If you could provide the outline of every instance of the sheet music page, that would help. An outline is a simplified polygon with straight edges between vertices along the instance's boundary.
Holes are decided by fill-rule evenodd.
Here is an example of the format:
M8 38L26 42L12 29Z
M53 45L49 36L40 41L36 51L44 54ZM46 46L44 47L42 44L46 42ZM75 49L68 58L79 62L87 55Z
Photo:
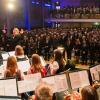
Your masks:
M4 80L5 82L4 81L5 85L4 83L5 87L5 96L18 96L17 89L16 79L10 79L8 80Z
M41 74L39 73L35 73L37 74L32 74L26 75L24 76L24 80L20 81L18 81L19 94L20 93L22 93L30 91L34 91L36 87L37 87L40 82L41 78Z
M15 56L15 51L11 51L9 52L8 52L10 56Z
M81 81L81 87L87 86L90 85L89 79L87 71L80 71L79 73Z
M4 82L1 80L0 81L0 96L4 96L5 94Z
M22 80L23 81L18 81L18 93L25 93L26 91L27 85L26 81Z
M52 87L53 91L53 93L57 92L57 90L55 82L55 77L53 76L50 77L42 78L42 82L46 82L47 83Z
M99 70L100 72L100 65L98 65L96 67L98 72Z
M72 89L76 89L81 87L81 80L78 72L72 72L74 73L70 73L69 75L72 88Z
M0 80L0 95L3 96L18 96L17 91L16 79L9 79L7 80Z
M0 98L0 100L20 100L22 99L10 98Z
M3 60L7 60L9 56L9 54L7 53L3 53L1 54L3 59Z
M90 71L92 78L93 81L98 80L99 80L99 74L97 70L97 67L94 67L90 68Z
M40 59L43 67L44 66L45 68L46 62L42 56L40 56Z
M66 76L67 75L64 74L60 75L56 75L55 78L55 84L58 92L64 91L68 89L68 86Z
M35 89L38 85L40 81L37 81L33 80L35 81L29 80L30 81L24 80L22 81L18 81L18 89L19 93L23 93L31 91L34 91Z
M30 65L29 60L25 60L27 61L21 61L17 62L19 69L23 72L27 72L30 67Z
M4 65L1 65L0 68L0 73L1 75L4 71Z
M24 75L24 80L35 80L33 79L37 80L40 80L42 78L41 73L34 73L36 74L32 74Z
M5 70L7 65L7 61L3 61L4 70Z

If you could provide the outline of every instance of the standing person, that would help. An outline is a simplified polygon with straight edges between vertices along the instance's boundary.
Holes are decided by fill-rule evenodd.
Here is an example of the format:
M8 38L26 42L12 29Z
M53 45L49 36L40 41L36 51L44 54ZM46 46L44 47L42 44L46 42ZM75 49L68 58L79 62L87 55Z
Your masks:
M66 42L65 49L67 53L67 58L70 59L71 59L71 56L73 47L71 39L68 39Z
M15 48L16 45L20 44L21 41L20 40L21 38L20 33L18 28L14 28L13 30L12 43L14 43L13 47L14 46L13 48Z
M79 39L77 39L75 43L74 49L75 51L75 57L76 63L79 63L80 55L81 44Z
M18 28L14 28L13 30L13 34L7 36L6 43L7 51L13 51L14 50L16 45L20 44L20 38L19 29Z
M88 50L88 45L86 41L87 40L83 40L82 42L81 51L82 60L82 64L87 64L87 60Z
M27 74L31 74L38 73L40 72L43 78L44 77L46 76L46 70L44 65L43 67L41 63L40 56L37 54L33 54L32 57L32 64L27 73Z
M18 67L16 58L14 56L10 56L9 58L8 56L6 69L4 73L4 78L9 78L14 77L12 78L17 78L19 81L23 79L23 74L19 68Z
M92 41L94 40L92 40L89 45L90 58L90 65L94 65L95 63L95 43Z

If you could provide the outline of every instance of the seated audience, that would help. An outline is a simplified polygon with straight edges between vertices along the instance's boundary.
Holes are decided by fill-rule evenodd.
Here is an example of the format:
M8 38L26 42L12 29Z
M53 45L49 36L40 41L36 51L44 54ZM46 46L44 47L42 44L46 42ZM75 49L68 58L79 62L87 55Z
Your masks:
M46 70L44 66L43 67L41 63L40 56L37 54L33 54L32 57L32 64L30 68L27 73L30 74L32 74L40 72L43 78L44 77L46 76Z
M42 83L38 85L35 91L35 96L30 97L29 100L53 100L53 92L51 86L46 83Z
M8 57L6 69L4 73L4 78L9 78L13 77L19 79L17 80L22 80L23 79L23 75L18 67L16 58L13 56L9 56L11 57Z

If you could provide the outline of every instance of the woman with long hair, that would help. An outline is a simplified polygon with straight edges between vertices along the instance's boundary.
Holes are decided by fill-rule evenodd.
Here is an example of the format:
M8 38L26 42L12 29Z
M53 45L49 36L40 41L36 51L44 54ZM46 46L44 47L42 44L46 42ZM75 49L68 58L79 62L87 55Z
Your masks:
M4 73L4 78L12 78L10 77L17 78L18 80L22 80L23 79L23 75L18 67L16 58L14 56L10 56L9 58L8 56L6 69Z
M43 67L41 63L40 56L37 54L33 54L32 57L32 64L30 68L27 73L30 74L32 74L40 72L43 78L44 77L46 76L46 70L44 66Z
M64 59L63 54L60 49L56 49L55 51L54 49L54 55L52 63L49 65L51 72L52 75L57 74L64 71L65 69L66 61Z

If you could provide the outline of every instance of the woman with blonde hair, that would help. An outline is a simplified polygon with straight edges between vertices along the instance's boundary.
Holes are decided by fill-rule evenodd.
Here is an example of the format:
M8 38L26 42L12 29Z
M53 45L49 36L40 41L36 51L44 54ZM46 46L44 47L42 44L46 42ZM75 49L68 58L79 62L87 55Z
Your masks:
M8 56L6 69L4 73L4 78L9 78L13 77L19 79L17 80L22 80L23 78L23 76L19 68L18 67L16 58L14 56L10 56L9 58Z
M32 64L30 68L27 73L30 74L32 74L40 72L43 78L44 77L46 76L46 70L44 66L43 67L41 63L40 56L37 54L33 54L32 57Z

